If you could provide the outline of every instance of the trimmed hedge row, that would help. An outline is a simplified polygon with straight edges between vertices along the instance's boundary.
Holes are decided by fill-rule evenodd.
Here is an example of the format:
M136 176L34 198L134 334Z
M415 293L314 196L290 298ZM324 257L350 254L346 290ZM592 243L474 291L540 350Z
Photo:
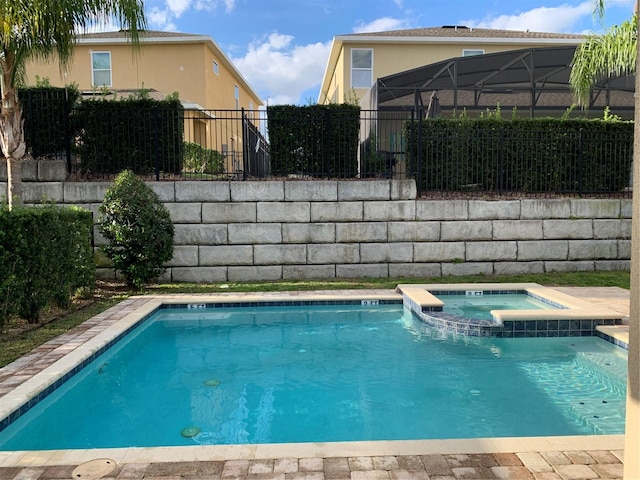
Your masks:
M591 193L620 191L629 186L633 144L633 124L629 122L615 122L599 120L529 119L504 120L490 118L486 119L432 119L405 123L404 134L407 146L408 170L418 177L418 188L422 190L457 191L472 189L487 191L551 192L568 192Z
M33 157L56 156L65 152L69 145L67 134L69 130L69 114L79 98L79 91L73 87L62 88L48 87L33 87L18 89L18 97L23 109L25 139L28 150Z
M344 104L342 105L319 105L303 106L281 105L267 107L271 163L271 174L276 175L288 175L293 174L337 178L355 177L358 172L358 161L357 157L360 115L360 107Z
M40 208L17 208L10 211L3 205L0 209L0 326L4 323L9 316L16 314L34 323L38 320L40 311L48 304L53 303L63 306L68 305L73 294L80 288L92 288L95 280L95 268L92 245L93 218L91 212L75 207L66 208L53 206L47 206Z
M98 99L79 103L72 113L72 130L76 132L76 143L75 152L82 158L82 170L93 173L117 173L126 169L132 170L137 174L146 175L158 172L178 174L182 171L184 148L184 109L178 99L159 100L131 98L115 101Z

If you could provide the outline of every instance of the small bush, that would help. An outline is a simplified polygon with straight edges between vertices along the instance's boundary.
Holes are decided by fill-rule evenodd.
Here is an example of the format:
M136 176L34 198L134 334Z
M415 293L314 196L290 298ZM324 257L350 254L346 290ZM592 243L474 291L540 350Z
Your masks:
M215 150L205 148L196 143L190 142L185 142L184 147L184 156L183 171L189 173L212 174L220 174L224 173L224 161L225 155Z
M117 272L121 272L128 284L140 288L165 272L164 264L173 257L173 245L174 229L168 210L162 205L157 194L131 171L125 170L118 175L113 184L107 191L103 202L100 207L100 231L110 243L103 248Z

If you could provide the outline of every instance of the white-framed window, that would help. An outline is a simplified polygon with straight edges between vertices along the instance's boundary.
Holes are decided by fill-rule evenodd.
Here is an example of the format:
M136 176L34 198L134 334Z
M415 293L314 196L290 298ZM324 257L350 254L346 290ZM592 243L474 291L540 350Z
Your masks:
M482 55L485 53L484 49L463 49L462 52L462 56L465 57L471 56Z
M234 87L234 91L235 103L236 110L239 109L239 103L240 105L239 98L239 88L236 84Z
M218 62L214 60L213 63L212 67L213 71L216 75L219 75L219 66Z
M95 87L112 87L111 60L111 52L105 51L107 52L91 52L92 80L92 85Z
M370 88L373 83L373 49L357 49L355 48L351 50L351 88Z

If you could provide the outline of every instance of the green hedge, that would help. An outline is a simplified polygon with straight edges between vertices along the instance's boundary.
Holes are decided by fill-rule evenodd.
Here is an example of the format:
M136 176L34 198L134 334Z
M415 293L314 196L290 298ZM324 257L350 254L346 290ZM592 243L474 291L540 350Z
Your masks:
M40 312L47 304L54 303L63 306L68 305L73 294L80 288L91 288L95 279L95 267L93 258L92 239L93 220L90 212L75 207L67 208L51 206L14 209L10 211L3 205L0 209L0 326L4 323L9 316L15 314L32 322L37 322Z
M23 109L25 139L28 150L34 158L45 156L58 155L65 152L69 143L67 136L69 113L79 99L79 91L73 87L62 88L48 87L33 87L18 89L18 96Z
M132 98L114 101L100 99L83 101L74 109L72 117L73 128L77 135L75 151L81 158L83 171L90 173L111 173L116 174L125 169L144 175L160 172L178 174L182 171L184 147L184 120L183 107L178 99L159 100Z
M633 143L633 124L629 122L615 122L598 120L522 119L505 120L487 118L483 119L433 119L405 123L404 134L407 146L407 169L418 179L418 188L424 190L459 191L469 189L488 191L550 192L567 192L588 193L621 191L629 185Z
M337 178L354 176L358 173L357 155L359 130L360 110L359 106L345 105L319 105L303 106L281 105L267 107L271 165L271 174L276 175L306 175Z

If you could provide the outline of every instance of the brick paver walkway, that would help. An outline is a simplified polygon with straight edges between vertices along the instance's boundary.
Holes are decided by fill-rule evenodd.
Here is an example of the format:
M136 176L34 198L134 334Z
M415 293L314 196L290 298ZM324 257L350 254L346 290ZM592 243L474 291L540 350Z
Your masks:
M256 460L244 460L116 464L114 470L99 478L114 480L202 480L209 479L232 480L461 480L465 479L488 480L500 479L533 480L622 479L623 465L618 455L622 452L596 451L575 451L571 452L514 453L488 454L403 456L308 458L295 458ZM0 468L0 480L48 480L90 478L73 474L78 465L35 467L18 468L14 467Z

